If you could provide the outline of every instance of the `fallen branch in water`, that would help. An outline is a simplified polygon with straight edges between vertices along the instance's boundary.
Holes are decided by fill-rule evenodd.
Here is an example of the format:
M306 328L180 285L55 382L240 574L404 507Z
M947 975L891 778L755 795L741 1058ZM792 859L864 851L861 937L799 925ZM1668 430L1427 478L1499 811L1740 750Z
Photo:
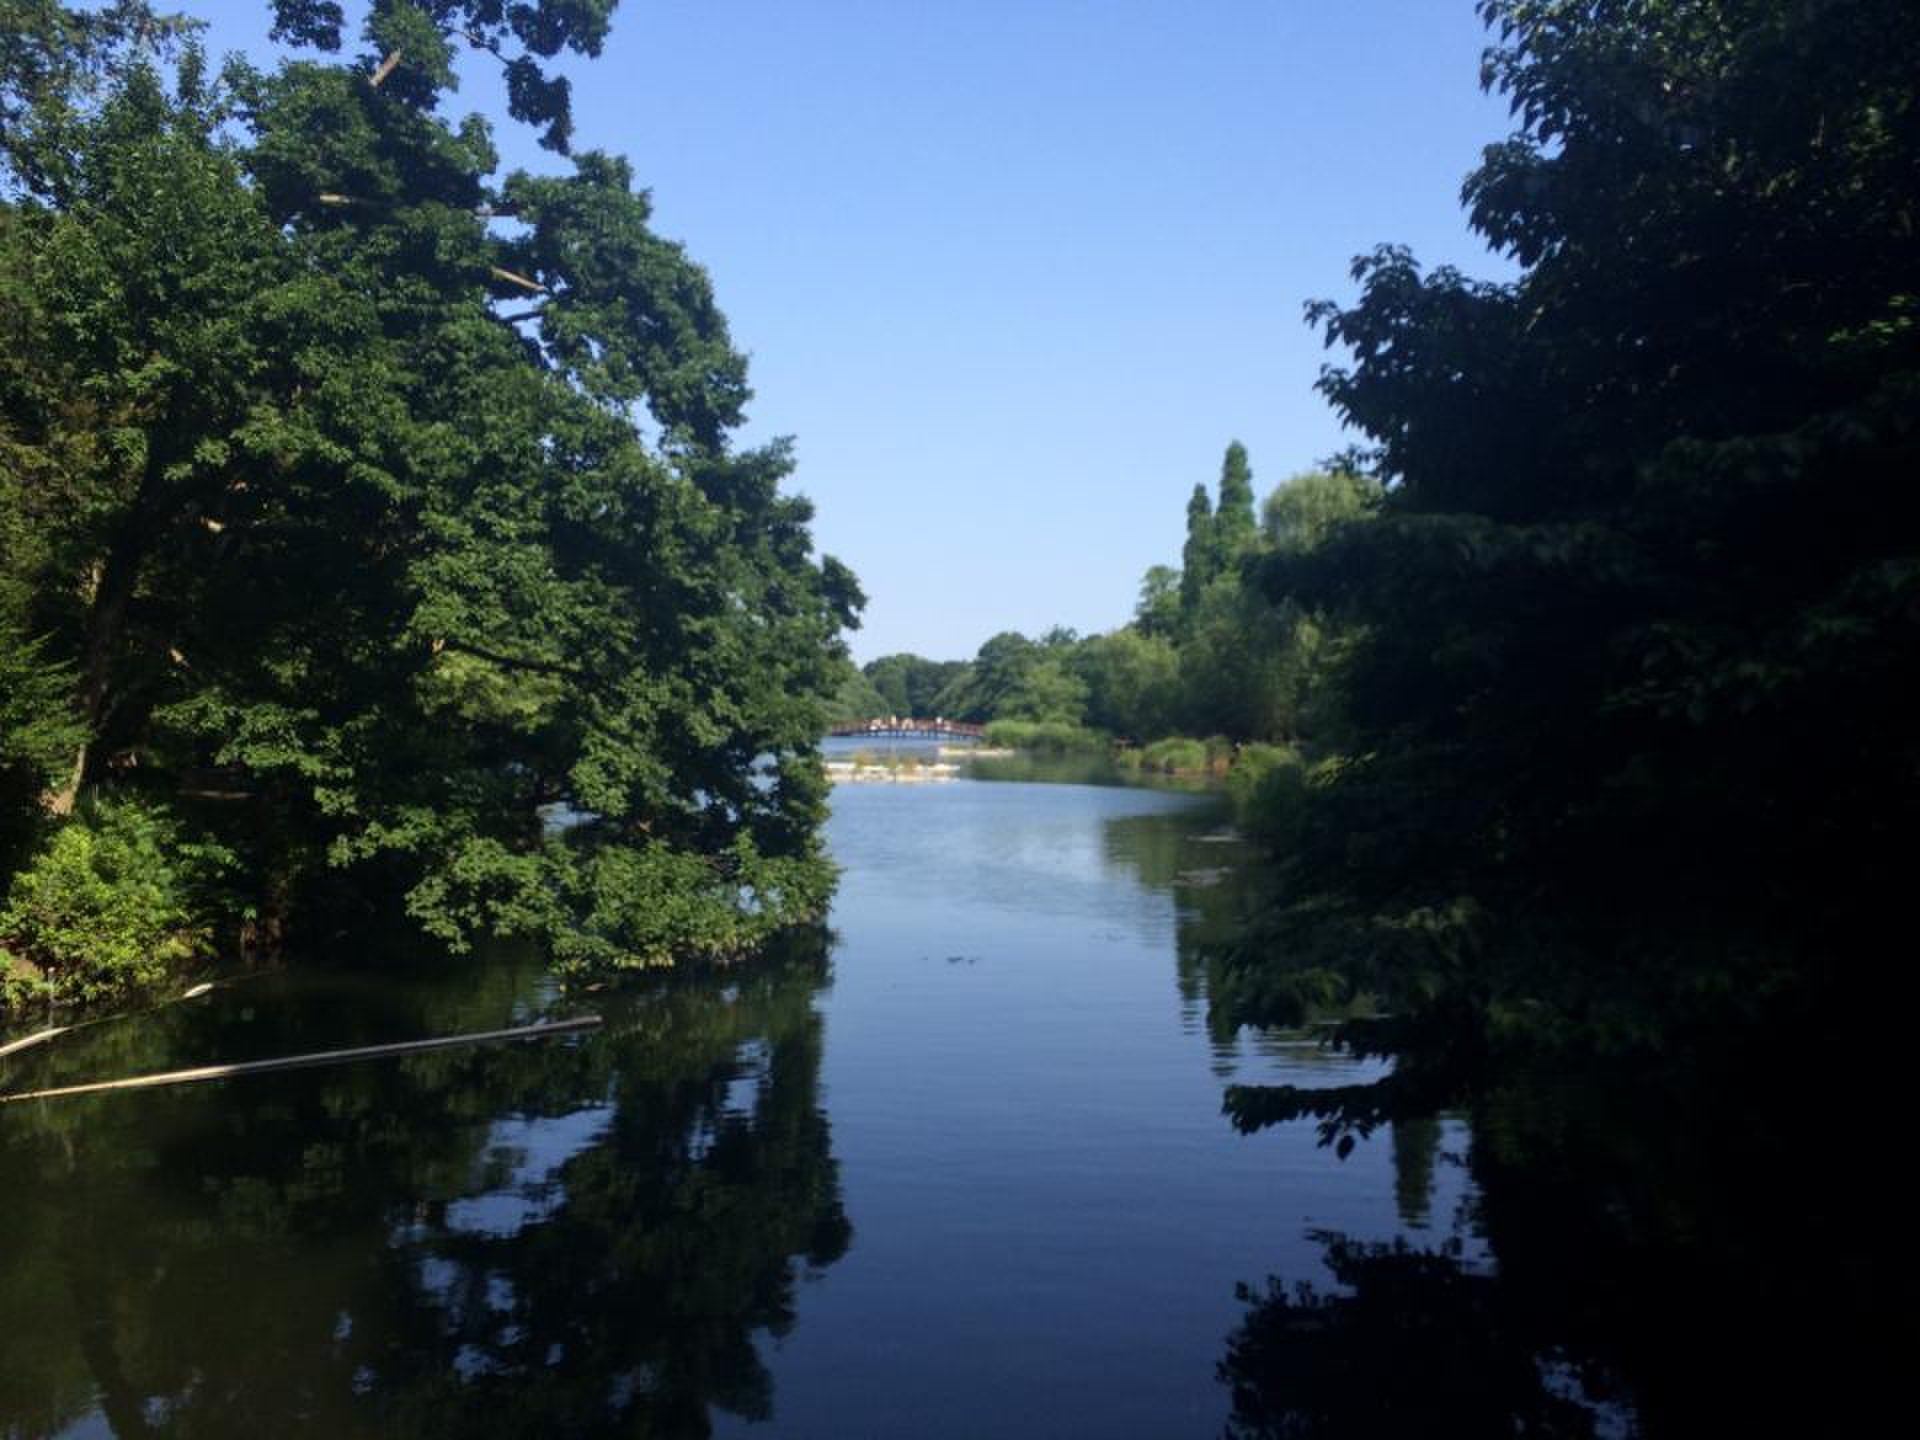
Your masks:
M110 1091L150 1088L422 1052L473 1044L529 1038L599 1027L603 1018L595 1015L501 1030L312 1053L272 1059L203 1067L5 1095L0 1095L0 1104Z
M42 1030L0 1046L0 1059L74 1031L111 1022L153 1013L172 1003L198 998L211 992L217 985L235 983L231 980L222 982L203 982L188 989L178 996L141 1010L96 1017Z
M66 1032L73 1027L69 1026L55 1026L23 1037L0 1046L0 1059L52 1039Z

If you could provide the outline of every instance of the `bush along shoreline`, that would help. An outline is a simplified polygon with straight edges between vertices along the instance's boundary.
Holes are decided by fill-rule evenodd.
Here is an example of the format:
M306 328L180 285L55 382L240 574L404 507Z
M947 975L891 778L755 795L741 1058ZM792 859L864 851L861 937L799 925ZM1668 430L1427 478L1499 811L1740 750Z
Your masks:
M221 920L236 920L234 898L222 885L235 863L233 853L216 843L190 837L162 811L133 799L88 801L52 831L45 845L15 876L0 906L0 1021L26 1012L117 1003L139 998L206 968L217 957Z
M1142 780L1174 780L1193 783L1218 792L1225 798L1236 824L1251 838L1278 849L1296 832L1311 785L1338 765L1336 757L1310 761L1295 747L1261 742L1236 742L1220 735L1207 737L1167 736L1143 746L1117 742L1103 732L1063 722L994 721L988 725L985 740L991 746L1035 757L1100 757L1110 761L1117 775Z

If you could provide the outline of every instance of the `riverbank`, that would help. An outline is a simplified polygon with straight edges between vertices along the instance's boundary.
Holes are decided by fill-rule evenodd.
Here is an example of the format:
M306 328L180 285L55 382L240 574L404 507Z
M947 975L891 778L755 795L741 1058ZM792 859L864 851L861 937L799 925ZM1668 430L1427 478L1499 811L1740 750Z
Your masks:
M1237 741L1218 735L1207 737L1167 736L1143 746L1115 740L1103 732L1065 724L998 721L987 726L987 737L996 749L976 753L975 759L999 762L972 768L977 778L1055 780L1071 783L1139 783L1221 791L1237 823L1250 836L1275 847L1293 833L1305 796L1332 760L1309 761L1291 746Z

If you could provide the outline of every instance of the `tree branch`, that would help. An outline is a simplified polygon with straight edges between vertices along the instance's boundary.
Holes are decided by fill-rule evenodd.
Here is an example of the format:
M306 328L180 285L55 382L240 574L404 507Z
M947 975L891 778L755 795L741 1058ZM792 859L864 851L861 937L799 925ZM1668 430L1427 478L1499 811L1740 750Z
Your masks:
M369 83L371 88L377 90L399 64L403 53L397 49L387 55L371 77Z
M546 286L525 276L498 266L490 266L489 271L493 277L522 287L530 291L541 294L551 293Z

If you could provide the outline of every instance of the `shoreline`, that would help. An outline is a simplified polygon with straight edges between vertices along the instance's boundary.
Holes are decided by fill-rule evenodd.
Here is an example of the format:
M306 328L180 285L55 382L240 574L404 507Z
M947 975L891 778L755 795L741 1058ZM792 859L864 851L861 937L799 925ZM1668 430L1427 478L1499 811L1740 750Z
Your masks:
M885 783L918 784L952 782L959 778L962 766L943 762L892 766L829 762L825 768L829 781L834 784L849 783Z

